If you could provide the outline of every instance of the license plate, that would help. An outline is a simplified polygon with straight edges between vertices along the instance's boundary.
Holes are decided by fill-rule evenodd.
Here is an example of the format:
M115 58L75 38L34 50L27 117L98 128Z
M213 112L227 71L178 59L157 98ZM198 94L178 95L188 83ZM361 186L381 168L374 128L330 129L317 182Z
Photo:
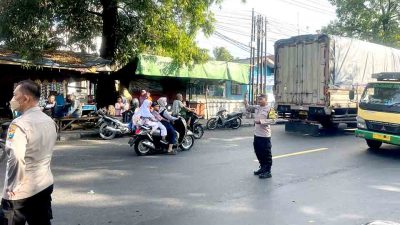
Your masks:
M373 138L376 139L385 141L389 141L391 140L391 136L387 135L377 134L373 134Z
M301 111L300 110L299 115L306 115L309 114L305 111Z

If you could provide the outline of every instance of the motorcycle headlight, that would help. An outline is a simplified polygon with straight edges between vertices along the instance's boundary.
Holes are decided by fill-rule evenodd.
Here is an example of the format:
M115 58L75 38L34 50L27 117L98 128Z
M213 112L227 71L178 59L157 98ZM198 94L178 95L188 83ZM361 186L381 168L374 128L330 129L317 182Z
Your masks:
M358 116L357 117L357 128L364 129L366 129L367 128L366 123L364 119Z

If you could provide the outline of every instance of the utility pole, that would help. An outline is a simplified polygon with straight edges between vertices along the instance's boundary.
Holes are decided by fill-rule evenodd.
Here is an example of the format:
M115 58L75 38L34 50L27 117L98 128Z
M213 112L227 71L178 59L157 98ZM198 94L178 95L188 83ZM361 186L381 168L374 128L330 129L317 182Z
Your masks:
M260 36L259 34L260 42L260 47L259 45L260 50L260 54L259 65L260 75L259 94L263 93L263 88L262 90L263 82L264 77L263 79L264 74L263 67L263 59L264 53L263 42L264 38L263 37L264 33L263 26L263 20L264 20L262 16L260 16L260 20L259 24L260 28Z
M259 95L259 86L261 82L260 81L261 76L260 63L260 53L261 47L260 49L261 42L260 38L261 32L260 25L261 15L258 15L257 18L257 82L256 95Z
M251 44L251 53L250 62L251 72L250 89L251 87L250 96L250 101L253 105L254 103L254 98L255 90L254 92L255 68L255 50L256 50L253 44L255 42L256 24L256 18L254 13L254 9L253 8L252 15L252 25Z
M267 18L261 15L256 15L253 8L252 15L252 26L251 31L250 54L249 65L250 63L249 86L249 96L248 101L254 104L256 95L266 92L267 82L267 72L268 68L267 55L268 57L267 49L268 42L267 35L267 25L268 21Z
M265 93L266 91L267 83L268 67L268 54L267 50L268 50L267 46L268 44L267 39L268 33L267 29L268 27L267 25L268 21L266 17L265 20L265 33L264 37L265 45L265 58L264 65L265 71L265 75L264 79L265 79L263 90Z
M251 34L250 43L250 47L249 70L249 83L248 87L249 87L248 93L249 91L248 98L248 102L252 104L253 104L252 98L253 94L253 88L254 70L253 53L254 55L253 45L254 35L253 37L254 27L254 7L252 10L252 19Z

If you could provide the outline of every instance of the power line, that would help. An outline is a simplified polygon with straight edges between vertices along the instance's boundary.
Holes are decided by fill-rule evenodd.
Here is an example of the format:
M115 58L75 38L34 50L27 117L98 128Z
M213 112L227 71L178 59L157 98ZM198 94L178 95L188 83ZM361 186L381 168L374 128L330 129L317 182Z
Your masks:
M315 6L309 5L292 0L279 0L286 3L290 5L292 5L305 9L319 13L324 14L337 15L334 13L330 12L327 10L319 8Z
M239 19L237 20L251 21L252 19L251 18L241 17L237 17L230 15L232 16L218 15L214 15L217 17L228 18Z
M229 33L247 37L249 37L250 36L245 33L252 29L250 27L234 26L234 24L227 24L221 25L218 21L216 25L215 25L218 30L227 32ZM270 24L268 31L271 31L272 33L281 35L285 37L289 36L293 36L297 34L298 30L293 28L292 29L283 27L278 25ZM300 30L304 33L308 32L304 30Z
M228 42L229 42L239 48L245 51L246 51L250 52L250 47L245 44L244 44L240 42L230 38L224 35L217 31L215 32L214 33L214 34L222 39L227 41Z
M251 35L243 33L236 31L221 27L218 27L218 25L215 26L219 29L217 30L222 30L227 32L239 35L247 37L251 37L249 36Z
M244 18L232 15L230 16L225 16L228 18L217 18L217 23L222 23L237 26L250 28L251 24L250 19L245 18L247 19L244 20ZM271 17L272 16L267 16L263 14L256 11L254 11L258 14L267 17L268 21L269 22L277 24L277 26L282 27L289 29L296 30L296 34L298 30L299 29L298 25L291 23L287 22L283 22L277 18ZM309 31L300 27L300 31L303 33L308 33ZM288 28L291 27L293 28Z

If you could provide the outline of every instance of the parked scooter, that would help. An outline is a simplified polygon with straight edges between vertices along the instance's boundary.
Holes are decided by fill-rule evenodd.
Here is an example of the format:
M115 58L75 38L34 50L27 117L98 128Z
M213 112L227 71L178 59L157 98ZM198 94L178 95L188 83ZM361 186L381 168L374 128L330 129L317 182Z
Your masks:
M131 133L131 123L124 123L115 118L106 115L104 111L102 110L98 110L98 114L100 118L98 122L97 121L96 126L100 126L99 131L101 139L102 138L106 140L111 140L111 139L115 138L116 135L122 135L126 134Z
M168 150L168 144L162 142L161 134L160 130L158 130L150 136L151 128L146 126L139 126L136 130L133 136L129 141L130 146L134 146L134 149L137 155L140 156L159 153L166 153ZM183 151L189 150L193 147L194 143L194 137L192 132L188 128L185 120L181 116L178 120L174 121L173 126L177 133L177 144L173 147L180 147Z
M227 110L225 109L221 109L223 110L218 111L216 116L208 120L207 124L207 128L211 130L213 130L217 128L228 128L237 129L241 126L243 113L239 112L235 112L230 114L227 114Z
M189 125L189 129L193 132L194 138L199 139L201 139L204 134L204 129L202 123L201 125L199 121L201 118L202 117L196 114L197 113L192 112L190 116L190 119L191 121Z
M2 130L0 137L0 162L1 162L5 159L7 154L5 149L5 145L6 139L8 128L10 124L8 121L7 123L3 123L1 126Z

